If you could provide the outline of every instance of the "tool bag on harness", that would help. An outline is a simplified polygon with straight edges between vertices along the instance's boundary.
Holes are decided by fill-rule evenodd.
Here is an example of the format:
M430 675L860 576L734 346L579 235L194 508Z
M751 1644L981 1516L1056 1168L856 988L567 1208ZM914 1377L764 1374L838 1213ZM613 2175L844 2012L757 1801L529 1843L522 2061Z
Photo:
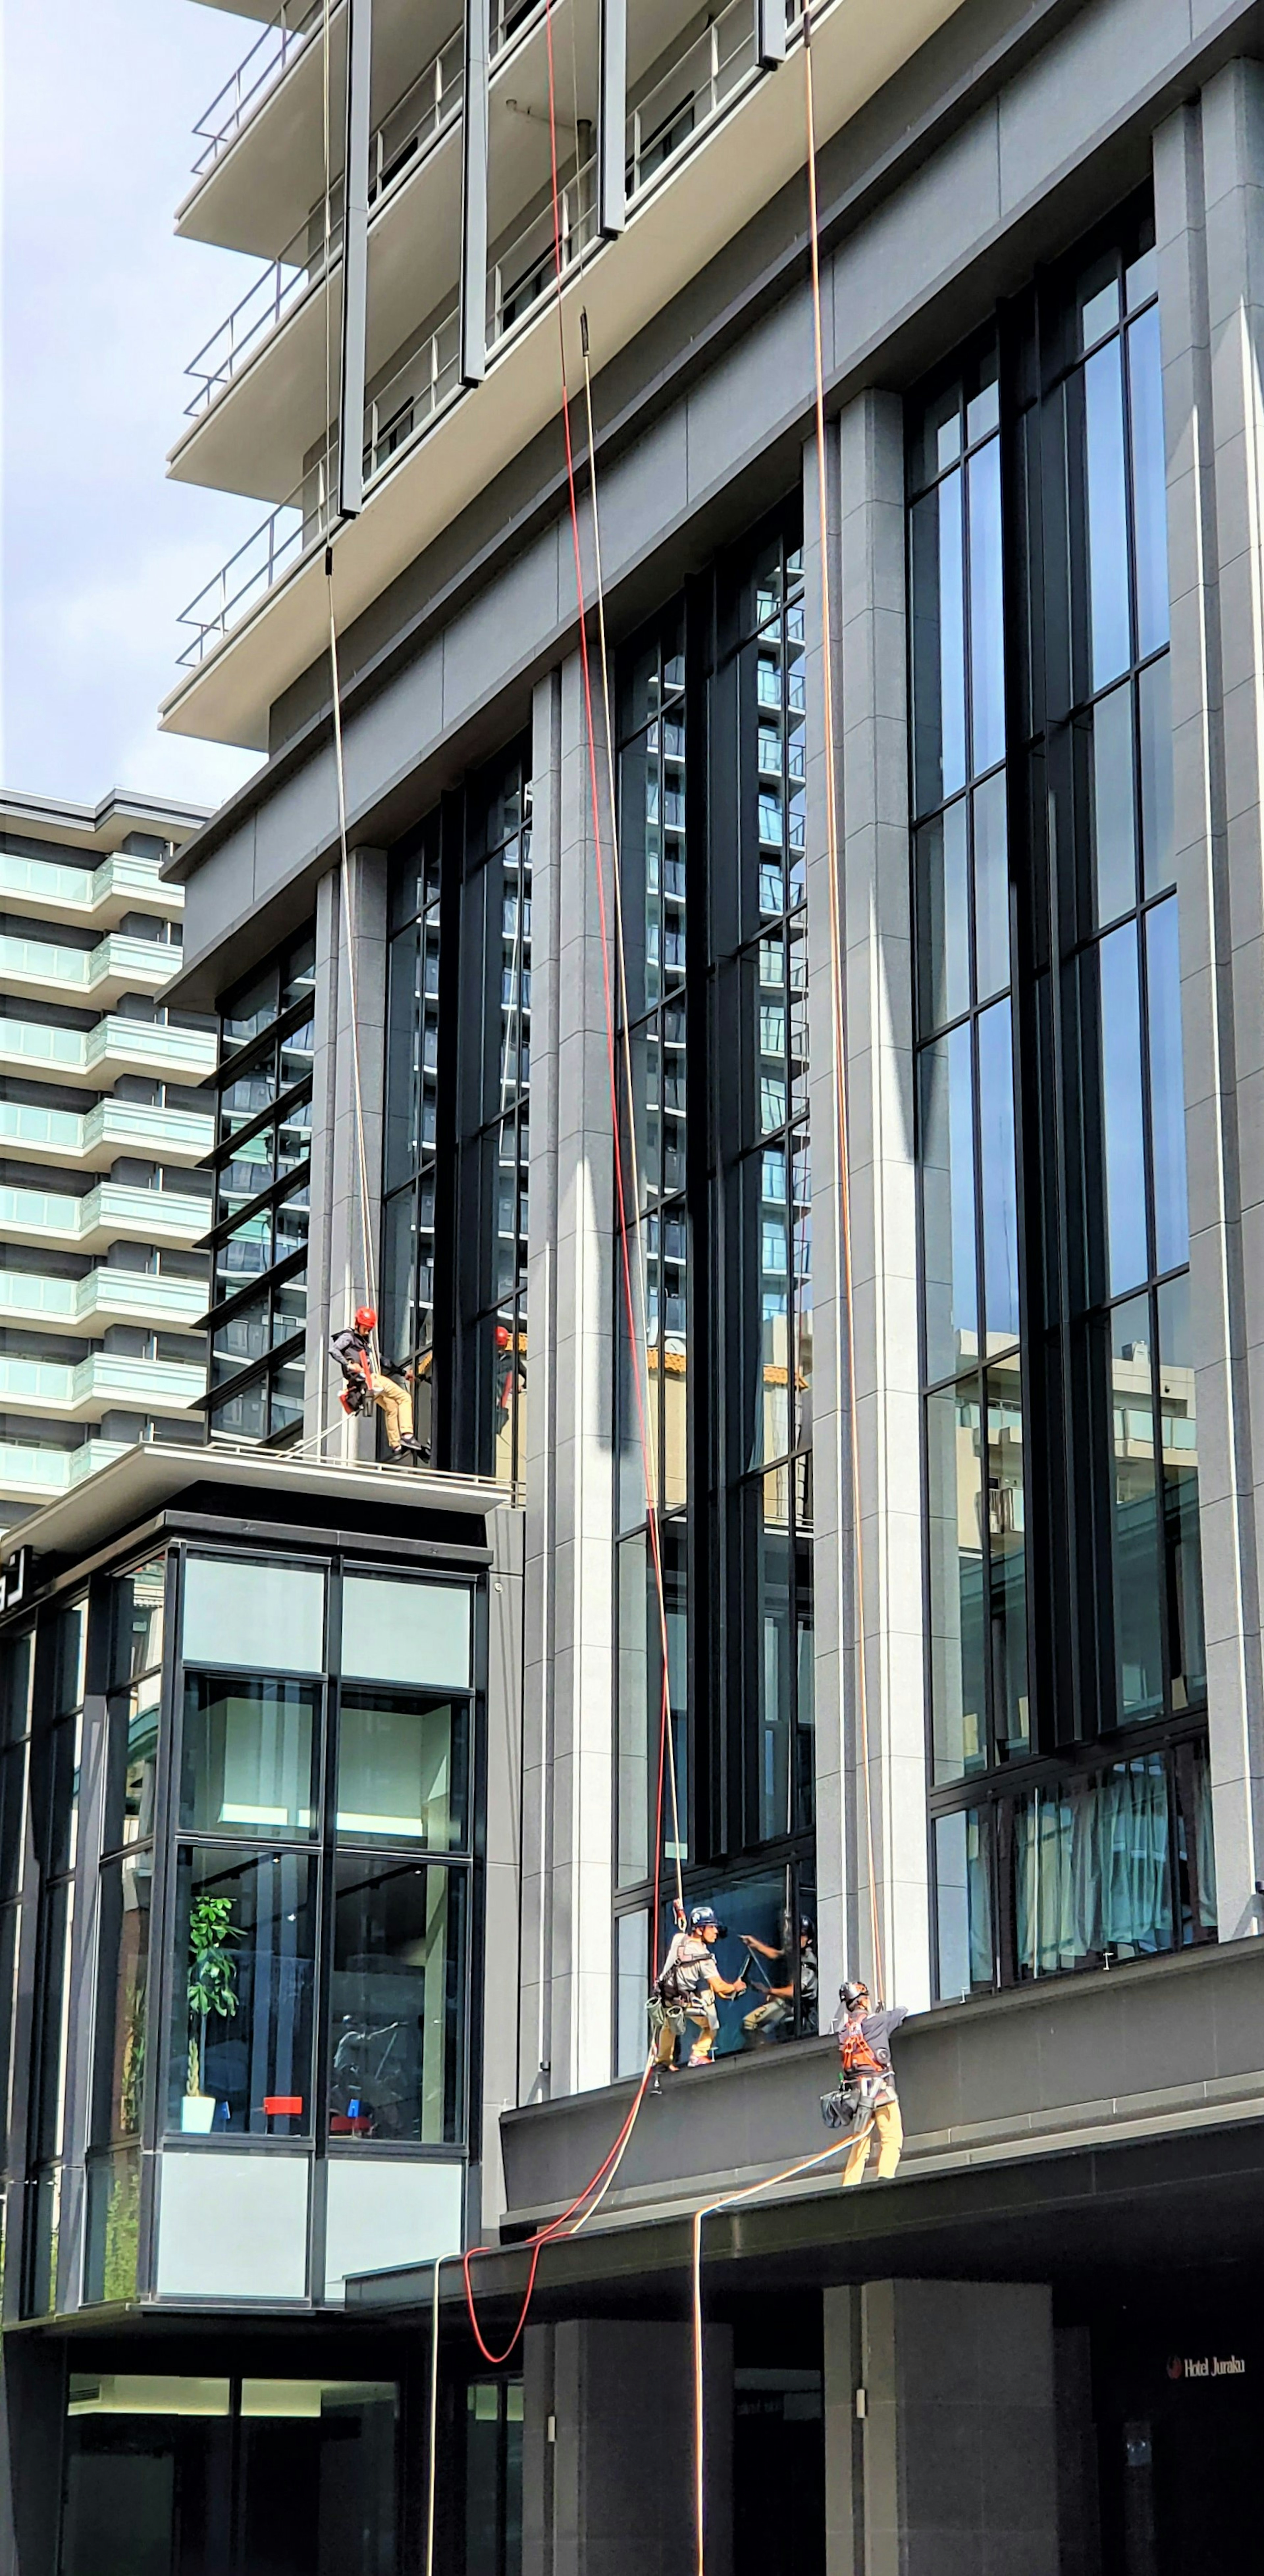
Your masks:
M340 1403L345 1413L353 1418L363 1416L371 1412L373 1408L373 1398L371 1389L366 1378L358 1374L347 1379L340 1393Z
M837 2090L820 2097L821 2116L828 2129L839 2130L871 2122L878 2098L889 2077L889 2068L866 2038L859 2024L848 2024L840 2036L840 2069Z

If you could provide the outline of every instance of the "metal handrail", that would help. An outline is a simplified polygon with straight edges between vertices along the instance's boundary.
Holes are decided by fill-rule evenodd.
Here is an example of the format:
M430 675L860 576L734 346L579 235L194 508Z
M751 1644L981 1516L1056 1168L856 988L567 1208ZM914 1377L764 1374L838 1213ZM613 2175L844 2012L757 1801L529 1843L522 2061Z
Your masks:
M257 38L231 76L194 126L194 136L205 138L206 148L194 163L193 177L202 177L227 148L305 46L323 14L323 0L310 0L295 17L289 0L284 0L275 18Z
M552 205L536 217L494 263L488 277L488 341L492 347L521 322L555 281L559 262ZM589 159L562 188L559 201L560 263L563 273L573 267L598 238L596 221L595 156Z
M758 65L755 13L750 0L732 0L630 111L627 119L626 150L627 193L630 202L658 176L729 101Z
M190 420L201 416L234 378L246 360L326 275L341 254L343 231L343 182L340 174L331 193L329 238L323 236L323 204L318 204L281 253L268 264L185 370L197 388L185 411ZM458 114L464 97L464 34L458 27L370 138L370 201L375 207L423 160Z
M446 404L459 388L459 315L455 306L423 343L379 391L365 408L363 472L367 486Z

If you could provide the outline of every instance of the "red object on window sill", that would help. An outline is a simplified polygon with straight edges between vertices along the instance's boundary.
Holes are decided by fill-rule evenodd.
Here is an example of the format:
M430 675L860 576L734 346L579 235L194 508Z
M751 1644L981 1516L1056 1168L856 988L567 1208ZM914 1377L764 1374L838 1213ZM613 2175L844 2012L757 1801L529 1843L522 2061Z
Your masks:
M301 2116L303 2111L303 2097L291 2095L264 2096L262 2105L265 2115L274 2116Z
M372 2128L372 2119L369 2115L352 2116L330 2113L330 2135L352 2135L361 2136L371 2134Z

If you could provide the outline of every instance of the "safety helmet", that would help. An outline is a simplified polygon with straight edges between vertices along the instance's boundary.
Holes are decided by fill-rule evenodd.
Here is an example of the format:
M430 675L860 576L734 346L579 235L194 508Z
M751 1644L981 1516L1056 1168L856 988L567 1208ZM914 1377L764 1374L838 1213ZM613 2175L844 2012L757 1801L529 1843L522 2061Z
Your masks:
M362 1333L370 1333L376 1328L377 1314L375 1308L368 1306L361 1306L355 1312L355 1329Z
M869 1990L862 1982L848 1981L839 1988L839 1999L850 2013L861 2000L869 2001Z
M802 1915L799 1920L799 1932L801 1938L813 1938L815 1934L815 1926L811 1919Z
M710 1905L700 1904L691 1909L689 1917L690 1927L696 1930L715 1923L717 1919L714 1910Z

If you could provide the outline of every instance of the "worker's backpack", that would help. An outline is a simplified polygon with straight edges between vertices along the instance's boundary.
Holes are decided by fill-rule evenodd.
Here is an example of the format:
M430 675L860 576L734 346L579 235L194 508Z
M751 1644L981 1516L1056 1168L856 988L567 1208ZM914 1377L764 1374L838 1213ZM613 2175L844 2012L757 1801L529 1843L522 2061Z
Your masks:
M848 2086L867 2076L882 2075L887 2072L886 2062L877 2054L865 2036L861 2024L848 2022L840 2035L840 2072L843 2083Z

